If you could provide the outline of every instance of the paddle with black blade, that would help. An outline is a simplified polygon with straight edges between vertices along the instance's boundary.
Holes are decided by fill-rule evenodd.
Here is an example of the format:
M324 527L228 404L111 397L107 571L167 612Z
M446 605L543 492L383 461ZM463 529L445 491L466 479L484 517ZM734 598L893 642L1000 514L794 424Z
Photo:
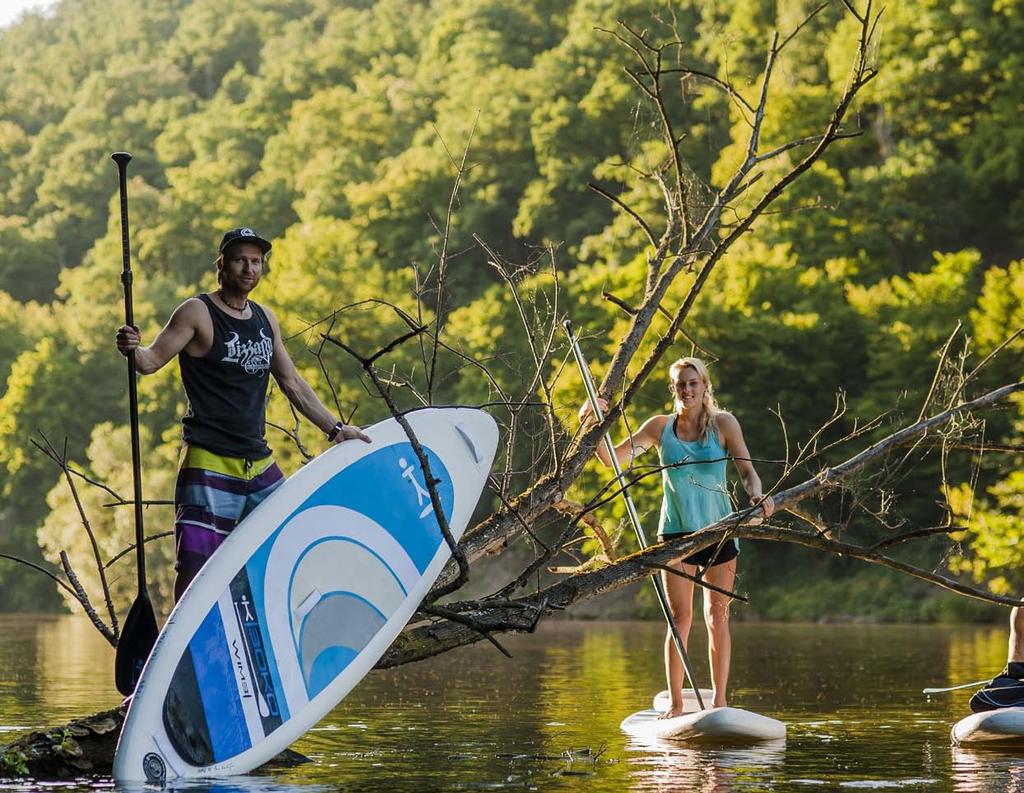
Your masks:
M154 610L149 597L146 583L141 484L139 428L135 354L133 349L127 354L129 406L132 454L136 554L138 582L138 594L129 611L117 644L115 662L115 683L119 692L126 696L133 693L144 665L157 639L158 631ZM121 279L124 287L125 325L134 326L132 299L132 276L130 258L127 189L127 166L132 157L128 152L115 152L110 156L118 166L123 266Z
M689 659L676 625L671 615L667 598L662 582L655 573L651 578L662 610L670 630L685 671L686 676L689 680L699 707L702 711L706 709L699 687L696 682ZM605 433L603 440L608 451L612 467L625 504L627 513L632 524L641 550L647 548L648 544L643 529L615 451L615 445L609 433ZM600 422L604 417L598 402L598 394L590 373L589 367L576 337L570 320L566 320L562 323L566 331L587 392L590 403L596 419Z

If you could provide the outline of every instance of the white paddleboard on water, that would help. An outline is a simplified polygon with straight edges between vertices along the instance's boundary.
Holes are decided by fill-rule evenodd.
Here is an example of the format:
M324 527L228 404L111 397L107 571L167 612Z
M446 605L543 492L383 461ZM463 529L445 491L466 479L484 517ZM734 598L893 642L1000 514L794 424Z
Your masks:
M729 707L698 709L696 698L691 690L684 690L683 715L668 719L660 718L669 706L669 694L665 690L654 697L653 708L632 714L621 723L620 728L633 737L644 741L665 740L729 744L757 743L785 739L786 727L781 721L742 709ZM700 691L706 705L710 705L713 693L705 688Z
M1024 746L1024 707L1012 707L972 714L956 723L951 730L951 737L954 744L961 745L987 745L991 746L1004 745Z
M198 574L172 612L143 671L128 712L115 756L112 774L117 781L162 784L178 778L211 777L245 773L275 756L317 723L366 675L406 624L451 555L433 511L418 458L399 423L392 418L365 430L373 444L351 441L332 448L303 467L240 524ZM481 495L496 448L499 433L491 416L470 408L431 408L406 415L428 459L447 520L456 539L462 534Z

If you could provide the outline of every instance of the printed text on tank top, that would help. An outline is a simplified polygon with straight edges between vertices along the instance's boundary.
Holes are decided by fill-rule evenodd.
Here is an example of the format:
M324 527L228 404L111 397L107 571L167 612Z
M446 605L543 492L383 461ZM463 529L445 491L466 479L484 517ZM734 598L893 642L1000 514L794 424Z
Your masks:
M197 297L205 306L211 329L201 326L198 334L201 345L210 336L205 354L199 355L185 350L179 357L179 366L188 406L182 421L184 441L220 455L257 460L271 453L265 438L265 414L267 391L274 350L274 329L265 310L258 303L249 302L249 319L233 317L209 294L201 294Z
M273 351L273 339L266 336L263 328L259 328L259 339L249 339L241 340L238 332L232 330L231 337L225 340L226 355L220 359L223 363L236 364L247 374L258 376L270 369L270 364Z
M208 309L203 313L209 322L209 327L198 327L195 337L182 352L193 358L204 358L210 355L215 339L213 319ZM253 303L247 299L244 310L239 310L227 303L220 295L219 292L208 293L203 297L194 298L200 302L219 310L227 318L237 321L247 321L252 319L254 314L252 307ZM229 363L236 359L248 360L253 357L251 347L241 348L249 343L237 341L231 351L224 350L226 356L222 360ZM269 360L272 356L273 338L269 338L270 354L262 356L266 335L261 329L260 334L261 338L256 342L260 347L256 354ZM263 367L256 366L251 373L259 373Z
M227 329L228 333L223 339L223 348L217 351L221 362L229 365L233 364L247 375L261 376L270 369L274 343L272 336L268 336L265 328L262 324L257 328L258 336L249 335L243 339L237 328L251 331L253 313L250 302L246 301L245 311L240 312L232 306L228 306L237 313L248 314L248 316L232 317L230 313L225 311L214 301L210 301L229 321ZM207 355L212 353L217 340L215 336Z

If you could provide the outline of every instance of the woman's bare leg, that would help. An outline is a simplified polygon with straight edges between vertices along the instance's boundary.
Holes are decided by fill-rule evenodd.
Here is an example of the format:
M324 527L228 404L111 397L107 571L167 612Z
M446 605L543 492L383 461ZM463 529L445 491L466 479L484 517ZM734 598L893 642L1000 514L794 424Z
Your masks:
M692 603L694 582L664 571L661 574L671 614L685 648L692 621ZM683 702L682 691L685 677L682 662L675 645L671 629L667 629L664 651L667 684L670 695L670 706L662 718L671 718L682 714ZM693 566L686 565L681 568L693 575ZM673 563L674 567L680 568L680 563Z
M705 589L703 593L705 622L708 631L709 645L709 658L714 691L714 707L725 707L727 703L727 689L731 658L731 637L729 621L729 611L732 598L715 591ZM709 568L703 576L707 582L725 590L732 591L735 579L737 559Z

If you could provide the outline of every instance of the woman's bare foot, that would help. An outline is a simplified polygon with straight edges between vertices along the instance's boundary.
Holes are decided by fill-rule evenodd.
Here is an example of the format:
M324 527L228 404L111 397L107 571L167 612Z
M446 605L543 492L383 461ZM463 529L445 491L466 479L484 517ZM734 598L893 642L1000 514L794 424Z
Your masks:
M659 719L671 719L683 715L683 706L671 704L669 708L658 716Z

